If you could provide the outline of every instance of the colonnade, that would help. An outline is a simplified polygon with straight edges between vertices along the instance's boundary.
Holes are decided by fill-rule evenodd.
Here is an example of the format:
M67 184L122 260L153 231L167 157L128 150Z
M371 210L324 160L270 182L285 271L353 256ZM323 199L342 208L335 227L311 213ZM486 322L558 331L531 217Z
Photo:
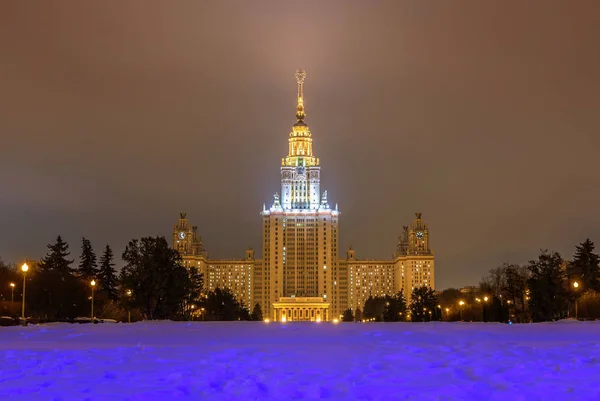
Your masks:
M273 304L272 315L273 321L327 321L330 319L329 312L329 303L325 302L323 298L317 297L282 297L279 301Z

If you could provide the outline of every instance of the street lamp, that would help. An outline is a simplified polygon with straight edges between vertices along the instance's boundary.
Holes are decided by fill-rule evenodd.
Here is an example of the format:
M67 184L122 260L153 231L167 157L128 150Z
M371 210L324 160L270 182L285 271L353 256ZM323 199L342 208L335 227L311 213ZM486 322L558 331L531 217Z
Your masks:
M482 305L482 312L481 319L483 323L484 320L484 307L486 306ZM487 303L489 299L488 296L484 296L483 299L483 303Z
M29 267L26 262L22 264L21 269L23 273L23 284L22 303L22 319L25 319L25 308L26 280L26 274L29 269Z
M460 312L460 316L462 322L463 320L463 307L465 303L461 300L460 302L459 300Z
M578 299L576 296L575 309L576 318L578 321ZM572 283L575 290L576 291L578 291L579 287L579 283L576 281Z
M96 284L95 280L92 280L90 283L92 292L91 301L91 316L92 322L94 319L94 291Z
M483 305L481 308L481 320L483 323ZM477 298L474 299L480 304L482 303L482 300L481 299L477 297Z
M128 305L128 323L131 323L131 314L130 307L131 309L130 302L132 294L132 291L127 289L126 294L129 298Z
M14 292L15 284L11 282L10 284L11 290L11 304L14 303Z

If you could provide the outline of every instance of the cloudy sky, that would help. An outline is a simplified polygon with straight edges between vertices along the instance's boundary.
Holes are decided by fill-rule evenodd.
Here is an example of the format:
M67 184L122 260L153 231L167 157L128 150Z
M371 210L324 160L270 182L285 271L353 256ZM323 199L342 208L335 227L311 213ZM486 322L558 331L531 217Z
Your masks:
M40 258L58 233L65 237L77 257L82 235L90 238L97 248L110 244L119 256L129 239L150 235L170 235L179 212L185 211L201 233L213 258L242 257L247 246L261 249L260 209L279 188L279 161L287 152L287 137L295 118L295 70L304 67L307 120L313 133L315 154L322 160L322 186L342 211L340 254L351 244L361 258L390 258L402 228L420 211L430 227L438 288L476 284L484 273L504 261L522 263L536 256L540 248L551 248L571 257L575 245L587 237L600 241L600 181L598 156L600 149L600 4L596 1L464 1L442 2L408 1L131 1L124 2L26 1L0 2L0 256L7 261Z

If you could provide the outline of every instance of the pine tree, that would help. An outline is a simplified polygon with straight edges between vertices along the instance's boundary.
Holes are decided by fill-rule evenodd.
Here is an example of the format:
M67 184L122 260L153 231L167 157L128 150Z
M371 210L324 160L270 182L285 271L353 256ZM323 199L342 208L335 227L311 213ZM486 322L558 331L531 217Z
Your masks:
M98 276L101 288L102 291L107 294L108 299L116 301L118 297L117 284L118 283L117 278L116 271L114 267L113 258L113 253L109 245L106 245L104 252L100 259L100 269L98 273Z
M171 248L164 237L145 237L139 240L131 240L122 255L125 265L121 271L120 282L124 289L131 290L134 295L131 301L132 308L139 309L144 319L163 319L172 318L182 314L192 284L187 269L182 265L181 258L178 252Z
M555 252L551 253L544 249L537 259L530 261L528 268L531 274L528 280L528 285L530 292L530 308L532 317L534 321L544 321L565 318L569 299L566 280L566 273L562 268L563 260L559 254Z
M385 308L386 304L386 300L382 297L373 297L371 294L366 301L363 307L363 317L367 319L373 319L377 321L382 321Z
M201 303L202 299L203 280L203 276L200 272L198 268L192 266L187 269L190 280L189 282L190 286L188 289L188 294L186 302L191 305L195 305L197 306Z
M342 317L342 321L345 322L353 322L354 320L354 316L352 310L353 309L346 309L343 313Z
M205 309L206 320L217 321L223 321L246 320L250 318L249 313L245 307L236 298L229 288L222 289L217 287L214 291L209 291L206 295L208 296L203 300L203 305Z
M395 322L405 320L406 316L407 308L407 303L402 290L396 294L392 296L388 295L384 297L385 301L385 309L383 315L384 321L389 322Z
M78 273L84 280L88 281L97 278L98 272L97 264L96 259L96 255L94 252L90 241L84 237L82 240L82 252L80 257L80 261L78 269Z
M573 261L570 265L572 274L576 279L580 280L584 291L588 289L591 289L595 291L600 291L600 259L598 255L594 253L595 245L590 239L586 239L586 241L577 246Z
M36 274L36 278L32 283L32 288L28 294L36 298L35 304L38 312L48 318L55 319L73 318L80 315L86 311L89 304L85 301L89 293L89 287L81 285L80 279L74 276L71 266L73 259L67 259L70 254L67 243L58 235L55 243L48 246L49 252L38 264L39 270Z
M504 280L504 284L502 291L504 295L504 299L510 301L509 307L515 312L516 321L529 321L529 320L526 314L526 297L528 274L527 268L518 265L510 264L504 264L503 268Z
M71 254L68 250L68 244L62 240L61 236L58 235L55 244L51 244L47 245L50 251L48 253L40 262L38 266L43 271L52 271L64 275L70 275L74 270L70 267L73 261L66 258Z
M256 303L254 306L251 316L251 320L256 321L261 321L263 320L263 316L261 308L259 303Z
M436 318L435 314L437 310L438 300L434 290L427 286L414 287L411 297L410 309L412 318L412 321L430 321Z

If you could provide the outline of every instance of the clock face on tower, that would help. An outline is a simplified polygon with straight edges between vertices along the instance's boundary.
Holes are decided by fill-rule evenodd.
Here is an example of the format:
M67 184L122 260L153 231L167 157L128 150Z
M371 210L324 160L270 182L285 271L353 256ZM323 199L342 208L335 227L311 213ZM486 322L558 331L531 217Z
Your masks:
M424 235L422 231L418 231L416 234L416 236L418 239L422 239Z
M185 233L182 231L183 232L179 232L179 237L180 239L184 239L185 237Z
M297 174L301 175L304 174L305 170L306 169L302 166L298 166L296 169Z

